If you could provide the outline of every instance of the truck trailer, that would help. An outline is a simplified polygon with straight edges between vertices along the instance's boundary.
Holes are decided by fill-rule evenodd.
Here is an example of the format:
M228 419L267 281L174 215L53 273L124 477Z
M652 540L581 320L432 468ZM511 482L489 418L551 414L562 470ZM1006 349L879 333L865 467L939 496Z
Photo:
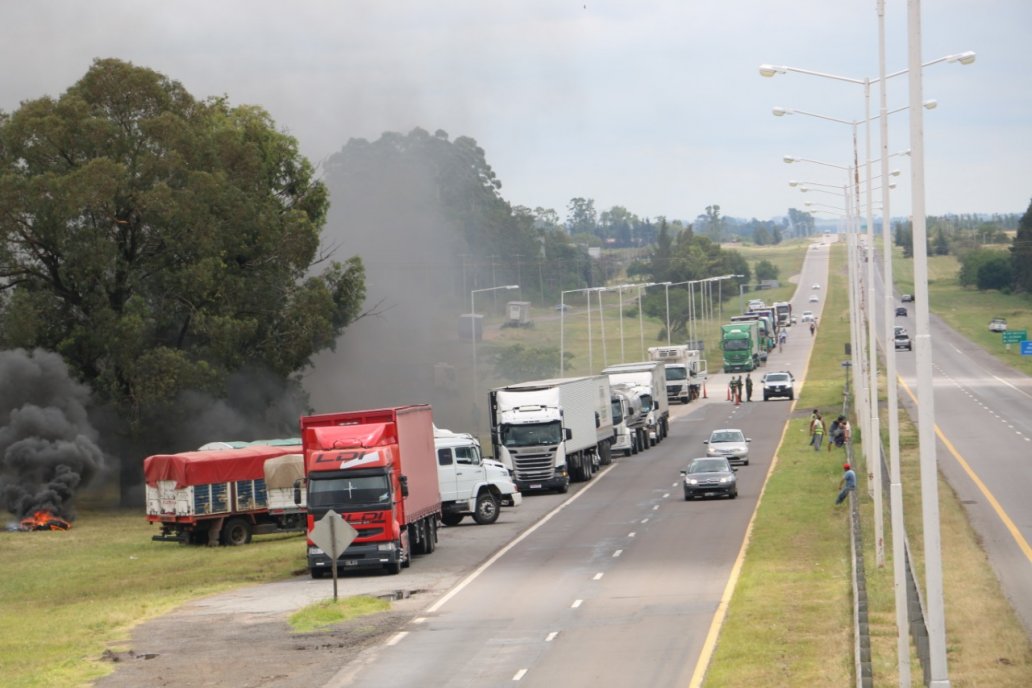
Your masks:
M182 543L237 546L249 543L253 535L304 530L304 504L271 503L266 470L266 465L283 457L300 453L301 445L252 445L240 448L207 450L149 456L144 462L147 520L161 526L161 533L151 538L160 541L177 541Z
M300 419L305 467L308 512L307 527L310 535L316 522L332 509L342 516L357 532L356 538L338 558L338 569L385 569L394 575L409 565L413 554L430 554L437 548L437 524L442 514L431 407L425 404L401 407L305 416ZM319 578L331 571L331 557L309 539L307 557L308 567L312 578ZM299 503L301 498L299 486L295 495Z
M520 490L555 490L562 493L567 491L571 480L589 481L600 466L611 462L611 448L614 438L609 381L604 375L529 381L489 391L492 442L496 458L512 471Z
M665 368L666 386L668 401L678 400L684 405L700 396L702 387L708 376L707 363L701 351L691 349L686 345L671 345L672 346L649 347L648 352L649 360L662 362Z
M625 457L645 450L648 445L646 422L648 413L643 407L642 400L644 388L623 384L611 385L612 403L612 413L614 428L614 443L612 447L612 451L621 451ZM651 394L647 394L647 398L651 406Z
M651 399L642 398L643 403L649 406L647 424L650 444L661 442L668 434L669 408L664 364L656 360L631 363L615 364L604 369L602 373L608 376L611 384L629 384L644 387L650 391Z

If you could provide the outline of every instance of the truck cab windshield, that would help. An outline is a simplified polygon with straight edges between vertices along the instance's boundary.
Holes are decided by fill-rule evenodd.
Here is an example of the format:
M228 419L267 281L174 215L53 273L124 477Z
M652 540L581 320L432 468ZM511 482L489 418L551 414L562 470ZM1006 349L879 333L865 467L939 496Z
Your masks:
M309 481L308 508L333 508L347 511L361 508L378 507L389 508L391 503L391 494L387 474L346 477L311 478Z
M751 347L751 341L748 339L730 339L722 341L722 345L725 351L748 351Z
M503 425L501 429L501 440L503 445L507 447L522 447L552 445L557 445L563 441L562 425L556 421L547 423L519 425Z
M623 413L621 403L619 399L615 399L611 401L611 412L614 425L618 425L623 422Z
M665 369L666 377L666 381L683 381L687 379L687 369L683 367L671 367L667 366Z

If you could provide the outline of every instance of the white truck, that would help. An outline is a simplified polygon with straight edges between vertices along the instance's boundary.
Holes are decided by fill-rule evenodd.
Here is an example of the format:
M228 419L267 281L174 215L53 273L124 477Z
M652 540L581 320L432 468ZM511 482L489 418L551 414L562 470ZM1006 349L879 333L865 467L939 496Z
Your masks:
M669 411L664 364L656 360L632 363L615 364L603 369L602 374L608 376L610 384L627 384L645 387L650 392L651 398L647 399L642 395L643 407L647 406L648 417L647 424L650 445L660 442L668 435Z
M666 389L668 401L679 400L683 405L701 396L702 386L708 378L707 362L701 351L691 349L686 345L671 345L672 346L649 347L648 352L650 361L658 361L663 363L665 367Z
M621 451L625 457L645 450L648 446L646 430L647 411L643 410L641 388L630 385L619 384L611 385L612 403L612 414L615 433L615 440L612 446L612 451Z
M792 311L792 304L788 302L775 302L773 305L777 319L777 325L779 328L784 327L789 327L793 324Z
M561 493L567 491L571 480L588 481L600 466L611 462L611 447L614 437L609 380L606 376L571 377L526 382L492 390L489 394L492 442L496 458L513 471L516 483L521 490L555 490Z
M509 471L501 462L481 457L480 442L470 434L454 432L434 426L434 440L437 456L439 485L442 504L442 522L448 526L456 526L469 514L476 523L483 525L494 523L498 519L501 506L518 507L522 501L522 496Z

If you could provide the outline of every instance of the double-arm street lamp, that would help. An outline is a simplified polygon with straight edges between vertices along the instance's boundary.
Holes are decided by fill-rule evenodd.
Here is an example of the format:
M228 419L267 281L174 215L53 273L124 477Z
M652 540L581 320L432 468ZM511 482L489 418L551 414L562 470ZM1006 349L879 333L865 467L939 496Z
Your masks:
M470 331L472 344L473 382L473 407L474 409L476 430L479 434L480 422L480 414L478 408L477 400L479 397L478 380L477 338L480 333L477 327L475 304L475 297L476 293L491 292L501 290L514 290L519 289L519 285L506 285L480 289L475 289L470 292L471 301L470 314Z
M603 287L590 287L585 288L566 290L561 292L560 306L560 377L564 376L565 368L565 315L566 311L565 298L566 294L587 292L588 345L589 369L593 369L592 333L591 328L591 293L606 289Z
M946 655L938 497L930 336L928 332L926 235L924 199L922 84L922 68L944 62L970 65L976 60L974 51L953 54L922 63L920 25L920 0L908 1L908 68L891 73L885 71L885 39L884 0L877 0L879 47L879 77L859 79L786 66L760 65L760 76L768 77L793 72L864 85L868 187L871 173L870 85L878 82L880 93L881 176L887 177L888 139L886 81L909 72L910 137L914 160L911 171L915 290L918 396L925 401L918 408L924 542L930 661L930 685L942 688L949 686ZM895 368L894 349L887 347L890 433L890 493L892 518L900 685L906 687L910 685L909 648L906 638L907 620L903 567L902 495L898 458L898 430L895 426ZM888 188L883 188L883 239L886 274L884 288L887 333L891 323L889 315L892 294ZM880 531L881 505L880 464L874 472L877 552L879 565L883 564L882 539ZM873 223L868 221L866 254L869 307L873 307ZM873 318L868 317L868 337L873 357L874 339ZM873 441L879 437L876 412L870 434ZM876 371L872 366L871 377L876 383ZM876 402L876 390L872 397L872 407Z

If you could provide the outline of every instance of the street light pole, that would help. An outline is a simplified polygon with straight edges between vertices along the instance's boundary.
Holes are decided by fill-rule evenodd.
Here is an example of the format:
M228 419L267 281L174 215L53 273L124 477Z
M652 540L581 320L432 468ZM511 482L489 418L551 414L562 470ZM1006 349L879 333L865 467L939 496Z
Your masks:
M475 301L475 293L490 292L501 290L512 290L519 289L519 285L506 285L502 286L471 290L470 294L471 298L471 306L470 310L471 318L471 332L473 367L473 407L475 418L474 422L476 431L479 435L480 423L480 415L477 402L478 396L478 376L477 339Z

